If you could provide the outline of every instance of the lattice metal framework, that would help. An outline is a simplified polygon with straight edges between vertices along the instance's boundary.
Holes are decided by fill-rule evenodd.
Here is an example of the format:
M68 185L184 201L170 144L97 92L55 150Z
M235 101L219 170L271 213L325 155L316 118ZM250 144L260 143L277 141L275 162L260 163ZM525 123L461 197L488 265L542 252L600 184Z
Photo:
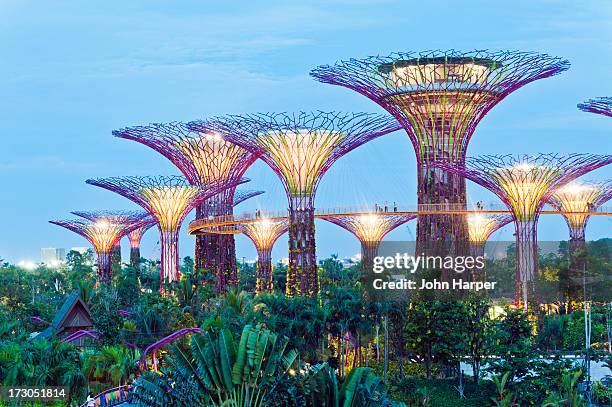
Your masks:
M568 226L571 240L581 241L585 241L585 230L589 217L589 212L592 212L612 198L612 181L594 182L585 182L575 181L561 187L550 198L549 203L556 209L563 212L563 216Z
M257 159L257 155L225 140L218 134L210 132L193 132L184 123L174 122L163 124L153 124L122 129L112 132L117 137L137 141L157 151L176 165L192 185L207 185L212 183L225 182L231 183L240 179L253 162ZM215 272L217 276L217 292L224 292L227 284L233 285L237 284L236 275L235 244L233 236L210 235L196 235L195 264L196 271L202 269ZM235 187L231 187L207 199L196 207L196 219L231 214L237 199L249 199L249 195L240 194L237 198Z
M418 203L423 205L438 204L466 205L465 180L460 177L441 173L426 164L431 161L463 162L469 141L477 125L490 109L515 90L533 81L555 75L568 69L569 61L543 54L519 52L505 52L437 50L433 51L397 53L386 57L371 57L361 60L341 61L332 66L326 65L314 69L310 75L322 82L342 86L358 92L376 102L398 120L408 134L417 155ZM468 240L465 217L448 215L419 216L417 228L417 240L422 242L429 241Z
M199 269L202 268L206 270L215 270L216 278L215 291L219 294L225 293L229 287L238 287L238 278L236 260L235 240L233 235L240 232L233 226L225 226L209 230L206 234L196 235L197 241L201 242L203 262L195 266ZM218 204L209 200L198 206L199 210L205 208L203 212L213 216L212 214L227 213L233 213L233 208L246 200L263 193L263 191L243 190L236 190L233 197L233 202L228 205L224 204L224 210L220 210L214 206Z
M374 258L377 254L378 249L383 238L390 232L401 225L417 217L416 215L377 213L373 213L348 216L326 216L324 219L343 228L351 233L358 239L361 244L362 260L362 266L364 270L372 271L373 262Z
M273 289L272 258L272 249L278 238L288 230L288 220L272 220L263 218L247 224L238 225L238 227L253 243L257 251L258 256L257 263L257 271L256 292L258 293L266 291L271 293Z
M612 117L612 97L601 97L586 101L577 105L579 109L583 111Z
M148 212L136 211L114 210L100 210L96 211L73 211L71 213L94 222L105 219L112 222L115 218L124 219L132 219L134 228L138 228L149 223L154 222ZM125 234L120 237L115 244L111 252L111 262L113 270L121 270L121 247L120 242L123 237L132 231L126 230ZM131 248L131 257L133 251Z
M86 180L87 183L113 191L131 200L141 206L155 218L161 235L161 280L171 282L179 278L178 233L182 222L188 213L196 206L204 200L216 194L220 193L223 189L232 187L244 181L240 179L229 184L225 183L216 183L203 186L191 185L184 177L174 176L146 176L142 177L117 177Z
M287 296L299 295L314 296L318 293L318 285L314 233L314 197L321 178L336 160L357 147L375 138L399 129L399 124L394 120L377 115L358 113L351 114L332 112L301 112L293 114L258 114L243 116L229 116L206 121L194 122L187 125L196 132L220 134L228 140L258 155L278 175L286 191L289 203L289 263L287 281Z
M484 245L489 238L493 233L513 220L512 216L503 214L495 215L472 214L467 216L470 243L473 245Z
M117 216L113 220L105 219L100 219L96 221L92 221L87 219L61 220L53 220L49 222L70 230L82 236L90 242L97 254L97 276L99 281L104 282L109 281L112 276L112 270L111 253L114 246L119 239L128 232L135 227L132 218L128 217L124 218Z
M467 158L464 166L453 163L433 162L429 164L439 169L463 176L481 185L497 195L512 213L516 231L516 280L515 301L518 306L520 301L526 308L528 293L538 268L537 247L537 220L544 205L557 189L586 173L612 162L612 155L574 154L567 155L551 154L540 154L536 155L517 155L487 156Z
M131 231L127 236L130 243L130 265L135 268L139 269L140 265L140 260L141 256L140 249L141 240L143 236L156 222L155 220L151 220L151 221L144 225Z

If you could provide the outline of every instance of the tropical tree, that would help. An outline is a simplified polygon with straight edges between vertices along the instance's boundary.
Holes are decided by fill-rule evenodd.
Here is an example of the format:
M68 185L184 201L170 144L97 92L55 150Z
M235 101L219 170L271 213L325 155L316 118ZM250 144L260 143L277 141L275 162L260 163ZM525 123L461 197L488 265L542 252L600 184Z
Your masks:
M170 355L166 357L167 367L162 369L162 374L147 372L136 381L133 393L133 402L138 405L153 406L192 406L196 405L219 406L266 406L266 400L270 398L278 381L291 372L295 374L295 365L298 355L296 350L287 351L288 338L279 336L260 326L246 325L238 342L235 341L229 329L222 329L217 336L209 332L192 336L189 351L183 351L177 346L170 347Z

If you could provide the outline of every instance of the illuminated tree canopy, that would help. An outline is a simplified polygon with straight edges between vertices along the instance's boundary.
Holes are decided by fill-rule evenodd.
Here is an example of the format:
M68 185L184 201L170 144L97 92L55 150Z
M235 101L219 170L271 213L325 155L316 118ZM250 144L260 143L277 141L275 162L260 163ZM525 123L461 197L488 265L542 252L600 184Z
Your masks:
M141 177L117 177L86 180L87 183L113 191L129 199L138 204L146 210L157 220L157 224L161 234L162 254L160 279L171 281L179 279L178 252L178 231L186 215L197 205L202 201L224 190L246 181L245 179L235 181L231 183L216 183L203 186L191 185L185 177L173 176L145 176Z
M313 195L320 179L336 160L353 149L377 137L399 129L399 125L394 120L377 115L360 113L350 114L331 112L300 112L293 114L258 114L242 116L229 116L205 121L193 122L188 125L192 130L202 133L211 133L222 134L225 139L237 144L261 157L279 176L288 194L307 196Z
M602 97L598 98L592 99L580 104L578 104L578 108L583 111L612 117L612 97Z
M570 237L573 239L584 239L585 227L589 217L589 213L595 210L600 206L604 204L612 198L612 181L598 182L583 182L575 181L558 188L548 202L558 210L562 212L570 230Z
M555 154L539 154L537 155L517 155L487 156L468 158L464 166L442 162L431 163L431 166L459 174L481 185L497 195L512 212L517 221L533 220L552 195L558 188L582 175L612 162L612 155L576 154L565 155Z
M451 50L435 50L433 51L396 53L386 57L371 57L361 60L353 59L319 67L311 71L312 76L322 82L342 86L357 91L380 105L402 123L414 146L419 161L436 160L462 160L469 140L477 124L490 109L515 90L533 81L555 75L568 69L569 61L543 54L524 52L491 52L482 50L466 52Z
M105 218L101 218L93 221L86 219L62 220L53 220L49 222L70 230L82 236L90 242L94 248L98 256L98 278L102 281L108 281L111 277L111 259L110 254L113 247L119 240L124 235L134 228L138 226L134 224L133 219L129 216L115 216L112 220Z
M470 242L478 244L484 244L494 232L511 222L513 219L511 215L496 215L474 214L470 214L467 219L468 221L468 227Z
M238 225L238 227L254 244L258 253L256 291L257 293L265 291L271 292L273 288L272 279L272 263L271 254L273 246L277 239L288 230L288 224L287 220L272 220L263 218L252 222Z
M176 165L192 185L206 185L223 181L239 180L251 164L257 159L257 155L225 140L220 135L209 132L192 132L184 123L175 122L164 124L153 124L146 126L137 126L114 131L113 134L117 137L136 141L148 146L163 155Z

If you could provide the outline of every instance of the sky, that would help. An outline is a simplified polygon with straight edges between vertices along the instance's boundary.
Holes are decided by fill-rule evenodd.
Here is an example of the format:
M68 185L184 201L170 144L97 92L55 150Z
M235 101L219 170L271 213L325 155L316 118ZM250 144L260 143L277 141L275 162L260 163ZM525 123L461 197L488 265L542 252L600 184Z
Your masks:
M295 2L285 1L233 2L177 1L4 1L0 1L0 224L0 257L12 262L24 260L40 261L40 247L88 246L80 236L48 223L48 219L69 218L71 210L138 209L136 205L114 193L84 184L86 178L125 175L179 174L178 170L161 155L137 143L112 137L112 129L155 122L186 121L226 114L328 110L385 113L377 104L348 89L320 83L308 76L310 69L342 59L433 49L536 51L570 59L570 70L552 78L534 82L508 96L481 121L470 143L468 155L513 153L570 152L612 153L612 119L578 111L576 104L591 97L612 96L610 69L612 62L612 3L608 1L516 1L493 7L490 1L447 1L425 2L352 0ZM340 207L386 201L409 205L416 203L415 153L405 133L399 131L370 142L339 160L322 179L315 202L316 208ZM286 197L277 177L264 163L256 163L246 174L252 181L247 187L267 192L237 208L235 212L287 208ZM336 226L317 221L317 256L326 257L334 252L345 258L360 251L355 237ZM567 228L560 216L542 216L539 225L539 240L567 239ZM589 240L611 236L612 218L592 217L586 234ZM154 228L143 238L142 251L147 258L159 256L159 236ZM414 221L390 233L386 239L414 240ZM185 232L189 217L181 231L180 256L193 255L194 239ZM238 257L255 259L255 249L245 237L237 236ZM496 201L496 197L468 182L468 200ZM593 171L586 179L611 179L612 167ZM287 256L286 235L275 245L274 259ZM492 238L512 241L512 229L506 226ZM125 257L129 251L127 241L123 243Z

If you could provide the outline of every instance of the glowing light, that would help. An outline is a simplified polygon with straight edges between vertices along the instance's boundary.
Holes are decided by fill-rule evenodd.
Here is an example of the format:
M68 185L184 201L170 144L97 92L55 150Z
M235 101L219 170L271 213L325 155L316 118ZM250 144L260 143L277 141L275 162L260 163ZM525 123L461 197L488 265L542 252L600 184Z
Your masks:
M17 266L23 269L30 271L37 269L37 265L33 261L27 260L22 260L17 263Z
M556 190L549 202L559 210L563 212L563 215L570 229L572 237L584 236L584 228L591 212L604 202L612 190L612 182L592 183L587 183L573 182Z
M491 234L512 220L512 216L486 216L479 214L473 214L468 216L468 229L470 241L477 243L481 242L483 243L487 241Z
M190 202L200 193L200 188L193 186L158 186L156 187L147 187L140 189L140 195L147 201L152 213L157 219L162 230L174 230L178 228L184 216Z
M281 220L275 221L265 218L250 223L239 226L244 233L244 234L252 240L258 251L267 250L271 249L278 238L287 231L287 220Z
M315 186L320 177L322 170L334 148L345 138L346 134L339 132L319 130L300 130L298 131L274 131L265 133L257 138L258 143L267 150L289 187L290 193L294 195L308 195L312 194Z
M213 132L208 133L199 133L198 136L185 138L175 141L176 148L184 154L193 164L198 174L199 182L204 184L222 181L227 179L236 167L241 158L245 153L244 149L223 139L219 133Z

